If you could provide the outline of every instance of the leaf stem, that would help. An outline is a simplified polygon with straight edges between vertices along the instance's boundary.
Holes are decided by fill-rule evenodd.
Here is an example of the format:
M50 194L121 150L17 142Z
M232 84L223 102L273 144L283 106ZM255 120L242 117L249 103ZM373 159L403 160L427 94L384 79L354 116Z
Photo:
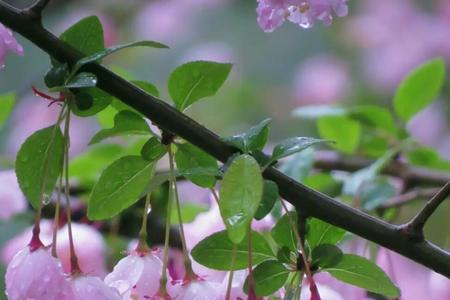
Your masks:
M144 209L141 228L139 232L139 242L136 248L136 251L140 253L145 253L149 251L149 247L147 243L147 234L148 236L147 227L147 222L150 205L151 193L148 193L146 196Z
M52 248L52 256L57 257L57 233L59 228L60 216L61 196L63 187L63 175L61 174L59 178L58 184L57 197L56 201L55 210L54 220L53 227ZM62 170L64 170L64 159L62 165Z
M81 274L82 272L78 263L78 259L76 254L74 245L73 236L71 217L70 193L69 188L69 159L70 137L69 131L70 129L70 108L68 108L64 129L65 148L64 155L64 176L65 180L64 189L64 193L66 201L66 208L67 220L69 243L70 251L71 273L74 274Z
M175 199L179 228L180 237L181 237L182 250L184 258L185 268L185 280L189 281L190 280L197 278L197 276L194 272L192 268L192 263L188 254L183 224L181 212L181 208L176 181L176 176L175 172L173 152L171 144L167 145L167 150L169 155L170 173L171 174L169 184L170 182L169 191L169 196L172 189L172 195Z
M233 244L231 262L231 271L230 269L228 280L226 294L225 300L230 300L232 286L233 280L234 272L236 257L237 248L236 244Z
M305 249L303 238L301 236L297 227L291 217L288 210L286 205L283 200L283 199L280 198L281 203L283 208L284 209L290 224L294 233L296 237L298 246L300 247L300 251L301 251L300 255L303 261L304 266L306 275L311 286L314 283L309 263ZM302 220L298 219L299 223L303 222L306 220Z

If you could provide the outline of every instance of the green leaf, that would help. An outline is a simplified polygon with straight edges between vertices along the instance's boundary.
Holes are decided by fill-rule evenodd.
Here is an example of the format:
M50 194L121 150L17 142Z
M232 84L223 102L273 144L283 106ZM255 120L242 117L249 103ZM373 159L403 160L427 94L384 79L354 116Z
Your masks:
M361 203L364 210L369 211L373 210L387 201L391 198L396 195L396 190L394 186L392 186L386 178L376 178L376 179L363 182L360 187L358 192Z
M394 105L395 111L403 120L407 122L416 114L427 106L434 100L437 98L445 80L445 61L441 58L436 58L425 63L409 73L399 86L394 97Z
M104 170L97 183L94 187L88 203L88 217L92 220L99 220L111 218L122 211L135 203L139 198L149 182L153 175L154 168L154 164L141 158L140 156L125 156L115 161Z
M156 96L154 97L159 97L159 92L156 86L150 82L138 80L132 80L131 83L132 83L138 87L151 95ZM121 103L123 103L122 101Z
M347 114L347 109L345 108L335 106L321 105L312 105L310 106L303 106L296 109L292 112L293 116L306 119L316 119L321 117L336 116L343 116Z
M48 88L51 88L60 86L64 85L64 84L66 80L69 75L69 72L67 63L63 63L65 64L58 64L55 66L51 67L49 71L48 70L44 78L45 83Z
M82 72L77 74L70 80L70 81L62 86L52 88L51 91L60 91L65 89L74 88L86 88L95 87L97 83L97 79L96 75L91 73Z
M284 214L277 222L275 226L272 228L271 233L272 237L279 247L286 247L293 252L297 252L297 241L296 236L293 230L287 214ZM294 224L297 224L297 216L295 212L289 212L289 216Z
M166 182L168 182L172 177L172 176L169 170L165 172L159 172L153 176L149 182L147 184L144 190L141 194L141 198L148 194L153 192L154 191L160 186ZM175 171L175 176L179 176L179 175L178 171Z
M286 282L288 278L290 271L285 268L282 264L275 260L270 260L262 263L257 266L253 271L254 280L255 286L255 292L258 297L266 296L271 295L280 289ZM244 291L248 294L248 276L244 284Z
M343 252L339 248L334 245L330 244L322 244L315 247L312 251L312 264L316 264L322 268L329 268L334 266L338 264L341 260L343 256Z
M217 163L216 159L211 156L200 149L188 143L177 145L177 151L175 154L175 158L177 166L179 171L191 181L199 186L207 188L211 188L215 186L216 180L215 176L207 174L204 174L193 172L190 170L199 168L204 169L217 170Z
M156 161L163 157L167 151L165 146L161 144L159 140L155 137L151 137L144 145L141 150L141 155L145 160L152 161Z
M450 170L450 162L442 157L435 149L427 147L421 147L412 150L406 155L410 163L414 165L433 169L440 170Z
M320 245L325 244L336 244L341 241L344 236L346 231L342 229L315 218L309 218L307 225L306 239L311 249L313 249Z
M396 298L400 296L400 291L392 282L382 269L378 267L375 263L360 256L355 255L345 254L337 265L331 268L327 268L326 271L330 273L335 278L346 283L354 285L375 293L381 294L390 297Z
M0 96L0 127L2 127L8 118L11 113L14 106L15 105L16 97L14 93L9 93L1 95Z
M102 24L97 16L91 16L83 19L69 28L60 36L62 40L70 45L85 55L92 55L103 50L104 48L104 41Z
M356 196L358 193L360 188L364 182L374 180L378 174L379 174L389 161L396 155L397 151L395 150L388 150L384 155L379 158L369 166L359 170L344 180L344 185L342 191L344 195L352 196Z
M280 170L286 175L292 178L297 181L303 181L308 175L313 166L314 160L314 148L308 148L293 155L290 159L286 161L280 166Z
M125 111L127 110L119 112L114 119L114 124L113 128L108 129L104 129L96 133L89 143L91 145L99 142L107 138L126 135L147 135L151 134L150 129L148 125L144 119L139 115L131 111Z
M320 136L324 139L331 140L337 143L333 145L337 150L346 154L351 154L357 149L359 142L361 131L361 127L359 123L347 117L337 116L333 117L323 117L318 119L317 123L318 129Z
M260 167L253 157L245 154L235 158L224 175L220 192L220 200L219 205L222 218L225 224L231 241L237 244L244 240L251 222L258 208L262 198L263 190L263 179L261 173Z
M322 173L318 172L311 175L305 178L303 182L306 186L330 196L337 196L341 194L342 184L338 181L337 181L335 177L328 173Z
M391 113L388 109L379 106L371 105L362 105L353 107L349 111L349 117L362 123L369 126L377 128L382 129L386 132L393 134L397 131L394 119Z
M257 211L256 212L254 217L256 220L260 220L264 218L267 214L269 214L279 196L279 192L277 184L275 182L268 180L264 180L263 192L263 196Z
M251 128L247 131L241 134L228 137L224 138L225 141L241 150L245 153L247 153L251 151L262 150L267 142L269 134L271 119L265 119L257 125Z
M331 141L322 140L313 138L305 137L296 137L292 138L289 138L281 142L274 147L272 154L272 160L274 161L291 155L297 153L317 144L324 143L328 143Z
M92 116L100 112L110 105L113 99L113 97L100 89L96 88L88 88L84 89L82 93L78 93L75 100L77 101L76 105L71 105L71 112L78 116L83 117L87 117ZM91 102L86 104L90 104L87 109L80 109L80 103L82 107L82 101Z
M232 270L231 262L233 243L229 240L227 231L220 231L207 237L201 241L192 249L191 254L192 256L197 262L206 267L218 270ZM252 231L251 235L252 247L252 264L255 265L267 260L274 259L274 255L267 242L262 235L256 232ZM234 270L240 270L248 267L248 245L247 240L243 240L243 241L235 245L237 249L235 261Z
M44 197L49 197L52 193L58 178L62 170L62 163L65 145L64 138L58 126L51 126L37 131L30 136L26 140L22 145L18 153L15 166L18 180L20 187L27 199L33 206L34 208L38 208L41 200L41 195L44 194Z
M294 253L290 251L287 247L284 246L280 248L277 253L277 260L282 263L287 263L287 264L291 263L295 261L291 255L295 255Z
M82 185L92 185L99 176L101 171L107 167L110 162L119 158L124 152L124 150L122 146L115 144L101 144L93 147L89 147L87 151L70 160L69 169L69 173L70 177Z
M233 65L229 64L205 61L194 61L182 65L175 69L171 74L168 81L168 85L169 93L178 110L183 111L196 101L206 97L215 95L218 90L222 85L228 76Z
M78 61L75 65L75 70L79 69L79 68L85 64L99 61L105 57L123 49L134 47L139 47L139 46L155 48L169 48L169 47L161 43L153 41L138 41L119 45L115 45L102 50L89 56L83 58Z
M208 206L192 203L182 203L180 209L181 207L181 218L184 224L193 222L197 216L201 213L207 212L209 210ZM172 208L171 214L170 221L172 225L178 225L179 223L178 215L177 210L173 209Z

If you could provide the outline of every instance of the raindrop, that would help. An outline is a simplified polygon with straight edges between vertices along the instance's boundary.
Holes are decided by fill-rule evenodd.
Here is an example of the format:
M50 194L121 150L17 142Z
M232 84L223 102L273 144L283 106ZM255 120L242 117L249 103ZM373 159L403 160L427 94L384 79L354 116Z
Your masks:
M46 193L44 193L42 199L43 205L48 205L51 201L51 195L49 195Z

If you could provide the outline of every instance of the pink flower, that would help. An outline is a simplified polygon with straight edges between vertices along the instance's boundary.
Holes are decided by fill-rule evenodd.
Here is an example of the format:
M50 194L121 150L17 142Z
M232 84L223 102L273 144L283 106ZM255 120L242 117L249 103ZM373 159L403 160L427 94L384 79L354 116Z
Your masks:
M25 299L44 300L59 300L64 299L69 300L73 299L72 291L69 284L64 275L60 262L52 256L46 248L41 247L32 252L28 246L15 255L11 262L8 265L5 278L6 282L6 291L9 300L21 300Z
M430 287L430 295L429 299L450 299L450 286L449 279L437 273L432 272L429 283Z
M333 18L332 14L333 12L340 17L346 16L348 12L347 0L258 0L257 13L257 20L260 27L266 32L271 32L283 24L286 19L304 28L311 28L317 20L322 22L327 26L331 25Z
M18 55L22 56L24 52L23 53L23 48L15 39L11 31L0 23L0 68L3 68L6 55L9 51L16 53Z
M148 253L144 255L134 252L118 262L111 273L107 275L104 281L109 286L116 288L122 296L122 299L148 299L157 293L160 285L160 280L162 272L162 263L160 259L151 253Z
M74 245L78 260L79 265L82 271L86 274L98 276L104 276L106 272L105 257L106 246L102 236L98 231L91 226L84 224L72 223L72 230L74 238ZM68 227L65 226L59 230L57 236L57 254L62 263L65 272L69 273L70 269L70 248L68 234Z
M305 60L300 67L294 80L294 97L298 103L303 105L308 104L332 104L344 99L348 96L350 89L350 78L348 69L344 62L338 58L330 55L317 55Z
M25 211L27 207L26 201L24 196L19 187L16 176L14 170L7 170L3 171L0 171L0 207L3 207L0 211L0 220L7 220L14 216L14 215Z
M178 282L173 285L169 286L169 291L170 296L174 299L181 300L220 300L220 295L221 287L220 283L201 280L193 280L187 283Z
M429 59L440 56L450 59L450 41L449 37L450 31L449 21L445 17L445 7L438 9L441 14L437 16L420 10L414 1L404 0L393 1L389 0L366 0L361 3L361 13L348 23L348 32L351 39L364 50L363 55L365 67L365 72L371 85L378 90L385 89L390 93L395 89L406 74L422 63Z
M340 294L331 288L325 285L317 284L316 285L316 290L320 294L319 299L317 294L311 294L311 291L309 285L307 285L302 288L301 299L302 300L322 299L323 300L344 300L344 297ZM346 298L349 299L362 299L360 298Z
M100 233L88 225L82 224L72 223L72 227L74 238L74 244L81 270L88 274L101 276L105 274L105 244ZM1 259L6 265L10 262L15 254L28 244L32 235L32 229L31 227L19 235L7 242L1 252ZM68 273L70 272L69 241L68 240L67 225L57 233L57 254L62 263L63 270ZM40 238L45 245L50 245L52 241L53 222L49 220L42 220L40 226L41 229Z
M74 300L121 300L119 293L115 288L110 287L103 282L99 277L79 275L75 275L71 280L71 284L75 296ZM64 299L63 297L59 299Z

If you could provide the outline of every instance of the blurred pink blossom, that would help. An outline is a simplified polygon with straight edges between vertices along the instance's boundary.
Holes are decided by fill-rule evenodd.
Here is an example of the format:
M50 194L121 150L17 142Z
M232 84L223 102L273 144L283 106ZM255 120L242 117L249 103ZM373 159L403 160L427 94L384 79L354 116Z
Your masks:
M442 139L446 132L447 124L447 117L444 111L444 106L440 103L434 103L417 114L407 125L407 129L411 135L421 143L430 146L437 147L441 143Z
M319 284L317 284L317 288L320 295L320 299L325 300L338 300L351 299L355 299L362 300L362 298L345 298L340 294L331 288L325 285ZM316 298L312 298L310 290L309 285L304 285L302 288L301 298L299 299L304 300L316 299L317 295L315 296Z
M257 0L258 4L257 9L257 20L260 27L266 32L271 32L283 24L286 19L304 28L312 27L316 21L321 21L327 26L331 25L333 18L333 12L340 17L346 16L348 12L347 0Z
M22 47L16 40L13 36L13 35L10 29L6 28L1 22L0 25L0 68L3 68L5 64L5 58L8 52L13 52L18 55L22 56L24 52Z
M87 274L101 276L105 274L105 244L100 233L88 225L82 224L72 223L75 250L78 257L78 260L81 270ZM4 263L8 264L17 252L28 244L32 235L32 227L26 230L6 243L1 252L1 258ZM59 230L57 236L57 253L58 257L61 261L63 269L66 273L70 273L69 243L68 238L67 225ZM40 238L45 245L50 245L52 241L53 222L49 220L42 220L40 225L41 231Z
M36 250L31 252L29 246L27 246L16 254L7 267L5 279L6 283L6 291L9 300L22 300L26 299L43 300L59 300L63 299L70 300L74 299L72 293L69 283L63 273L62 267L59 261L52 256L47 249L42 247Z
M310 58L303 62L298 70L294 80L294 97L297 103L302 105L309 104L331 104L343 100L349 96L351 82L348 69L344 62L338 58L330 55L318 55Z
M198 44L191 48L187 50L181 59L181 63L189 62L190 61L203 60L219 62L228 63L232 62L235 64L237 63L236 54L231 46L225 43L221 42L210 42L208 43Z
M395 88L406 74L414 68L428 59L441 55L450 59L450 30L449 21L438 15L427 14L417 8L413 1L405 0L367 0L361 2L361 12L348 22L347 31L351 39L358 45L364 49L365 72L369 81L375 88L386 89L390 92Z
M381 248L378 253L376 262L378 266L380 266L392 280L401 290L401 299L410 300L435 299L445 299L443 298L436 298L430 297L433 291L431 289L429 280L431 273L431 271L420 265L402 256L384 248Z
M16 214L23 212L27 209L27 203L25 198L19 187L16 176L14 170L5 170L0 172L0 207L3 207L0 211L0 220L8 220Z
M81 275L73 275L73 276L70 282L75 296L74 300L121 300L119 293L116 289L108 286L98 277ZM64 299L63 297L59 299Z
M27 137L39 129L49 126L54 125L56 121L61 108L57 105L53 105L49 108L47 102L32 94L27 94L18 104L13 113L12 122L12 128L7 141L7 148L10 153L16 154L20 147ZM85 150L91 137L95 132L94 121L87 118L83 118L72 116L70 130L71 141L70 154L75 155Z
M109 286L116 288L121 295L122 299L128 299L141 300L148 299L153 296L158 292L162 270L162 262L158 257L151 253L143 254L132 252L126 257L122 259L117 263L112 272L105 277L105 283Z
M433 272L432 271L429 281L430 290L429 299L450 299L450 280L447 278L437 273Z
M183 36L190 27L190 23L192 11L192 7L184 5L178 0L161 0L157 1L152 1L145 5L139 12L135 18L134 27L134 32L139 39L148 39L160 41L168 43L175 41L181 36Z

